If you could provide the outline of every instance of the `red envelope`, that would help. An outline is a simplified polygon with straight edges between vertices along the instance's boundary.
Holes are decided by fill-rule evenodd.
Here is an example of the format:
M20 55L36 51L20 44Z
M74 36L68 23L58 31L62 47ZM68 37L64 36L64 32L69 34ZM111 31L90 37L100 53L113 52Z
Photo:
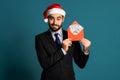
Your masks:
M73 22L68 28L68 38L71 38L71 41L78 41L82 39L83 37L84 39L84 29L80 24L79 25L77 21L73 21Z

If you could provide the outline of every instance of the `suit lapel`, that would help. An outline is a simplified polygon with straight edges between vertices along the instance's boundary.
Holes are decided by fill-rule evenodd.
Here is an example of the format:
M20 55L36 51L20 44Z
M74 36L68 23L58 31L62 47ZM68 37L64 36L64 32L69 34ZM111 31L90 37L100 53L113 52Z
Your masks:
M63 30L62 29L63 33L63 40L66 39L67 39L67 35L68 37L67 32L68 31Z
M48 41L48 43L52 45L56 48L58 47L56 45L51 34L49 30L46 32L46 38Z
M49 41L47 42L55 47L53 48L57 48L57 46L53 39L53 38L49 30L46 32L46 39ZM67 31L63 30L62 29L63 35L63 40L67 38Z
M68 36L67 31L63 30L63 40L68 38ZM71 53L72 49L73 46L69 47L69 50L66 52Z

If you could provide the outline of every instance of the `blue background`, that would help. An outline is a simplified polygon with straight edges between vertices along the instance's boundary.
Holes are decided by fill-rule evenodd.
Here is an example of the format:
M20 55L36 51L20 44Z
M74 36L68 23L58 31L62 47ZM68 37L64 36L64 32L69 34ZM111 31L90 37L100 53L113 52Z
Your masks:
M34 40L35 35L43 32L47 30L49 26L45 23L44 23L42 14L46 7L51 4L55 2L60 3L63 7L67 13L63 27L65 29L75 20L77 20L85 29L85 37L91 40L92 44L90 48L90 57L88 62L85 68L83 69L78 68L75 63L74 65L74 69L76 74L76 80L120 80L120 48L120 16L120 0L0 0L0 80L39 80L40 78L41 73L42 69L39 64L38 61L35 49L35 45Z

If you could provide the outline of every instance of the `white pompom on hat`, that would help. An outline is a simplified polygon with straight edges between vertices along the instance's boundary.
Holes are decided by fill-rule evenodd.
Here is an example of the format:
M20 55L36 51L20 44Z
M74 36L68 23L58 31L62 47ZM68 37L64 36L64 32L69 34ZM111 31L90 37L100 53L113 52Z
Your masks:
M52 14L60 14L64 16L65 18L66 12L61 8L63 7L59 4L55 3L47 7L43 14L44 18L44 20L47 24L48 20L48 18L47 17Z

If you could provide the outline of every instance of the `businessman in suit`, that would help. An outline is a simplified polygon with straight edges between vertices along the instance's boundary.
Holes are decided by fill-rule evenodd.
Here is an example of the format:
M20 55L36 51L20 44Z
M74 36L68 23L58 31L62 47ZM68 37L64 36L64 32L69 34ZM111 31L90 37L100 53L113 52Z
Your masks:
M46 10L44 12L44 18L45 22L47 22L49 26L49 29L46 31L35 36L35 45L36 51L38 58L40 64L43 69L42 75L41 76L41 80L75 80L75 76L73 68L73 64L72 59L74 59L74 61L80 68L84 68L88 60L89 56L89 48L91 43L88 39L84 38L82 40L78 41L71 41L71 39L69 39L67 35L67 31L63 30L62 28L62 24L63 24L66 13L62 8L60 4L53 4L49 6L48 6ZM80 44L84 45L83 46L83 51L81 48Z

